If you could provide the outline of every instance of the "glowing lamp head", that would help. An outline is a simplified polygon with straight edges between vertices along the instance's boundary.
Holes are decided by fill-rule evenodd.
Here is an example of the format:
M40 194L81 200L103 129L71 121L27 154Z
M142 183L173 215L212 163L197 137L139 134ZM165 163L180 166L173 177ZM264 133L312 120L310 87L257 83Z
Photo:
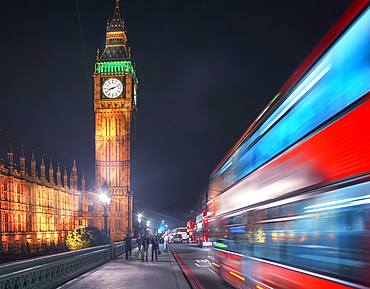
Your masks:
M109 205L110 203L111 198L106 194L101 194L100 197L100 199L104 206L105 205Z
M104 205L109 205L111 200L111 197L109 193L109 188L105 182L104 184L101 188L101 192L100 197L99 195L101 201L103 204Z

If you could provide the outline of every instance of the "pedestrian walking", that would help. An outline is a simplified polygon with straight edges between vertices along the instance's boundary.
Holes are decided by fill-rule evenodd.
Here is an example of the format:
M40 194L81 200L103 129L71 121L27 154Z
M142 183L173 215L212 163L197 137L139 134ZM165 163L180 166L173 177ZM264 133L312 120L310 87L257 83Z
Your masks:
M128 260L128 255L131 255L131 251L133 246L132 245L132 239L128 233L124 239L125 243L125 248L126 260Z
M169 243L170 237L167 233L164 237L164 252L168 252Z
M154 235L151 242L152 246L152 262L153 260L154 254L155 252L155 256L156 260L157 260L159 245L158 241L156 236Z
M145 257L146 261L148 261L148 251L150 243L148 236L145 233L143 239L142 244L142 246L143 252L142 260L143 262Z
M142 236L139 232L137 239L138 248L139 252L141 250L142 240Z

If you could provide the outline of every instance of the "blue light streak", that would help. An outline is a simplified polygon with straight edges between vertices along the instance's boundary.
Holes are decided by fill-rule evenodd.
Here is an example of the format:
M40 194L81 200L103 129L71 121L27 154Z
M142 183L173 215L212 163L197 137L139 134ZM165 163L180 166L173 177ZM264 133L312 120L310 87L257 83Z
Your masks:
M306 213L323 211L337 209L355 206L359 205L368 204L370 203L370 195L367 195L359 197L344 199L336 201L328 202L311 206L306 207L304 208Z

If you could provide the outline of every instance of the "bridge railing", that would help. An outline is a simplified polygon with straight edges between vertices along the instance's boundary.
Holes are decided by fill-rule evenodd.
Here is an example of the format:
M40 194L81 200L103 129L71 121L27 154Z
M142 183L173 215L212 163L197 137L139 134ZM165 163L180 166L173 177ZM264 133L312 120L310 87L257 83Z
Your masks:
M12 289L53 288L65 283L70 280L104 263L116 258L125 252L125 242L106 245L53 255L31 259L4 264L0 266L0 289ZM136 240L134 240L134 247L136 247Z
M121 255L125 253L125 242L117 242L119 243L111 244L115 246L113 247L112 248L112 258L114 259ZM137 244L136 239L133 239L133 247L136 248L137 246Z

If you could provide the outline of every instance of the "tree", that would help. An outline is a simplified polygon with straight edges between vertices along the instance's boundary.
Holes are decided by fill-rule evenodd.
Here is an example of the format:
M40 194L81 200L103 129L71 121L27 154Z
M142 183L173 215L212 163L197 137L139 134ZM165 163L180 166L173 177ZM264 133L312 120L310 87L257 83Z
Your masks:
M95 246L100 245L101 242L99 236L97 232L99 230L93 227L89 227L85 228L79 229L74 229L68 236L66 240L66 246L71 250L77 250L91 247Z
M98 245L103 244L103 238L102 231L98 229L99 228L92 226L88 226L90 227L86 227L86 230L90 230L91 231L98 237L99 243Z

